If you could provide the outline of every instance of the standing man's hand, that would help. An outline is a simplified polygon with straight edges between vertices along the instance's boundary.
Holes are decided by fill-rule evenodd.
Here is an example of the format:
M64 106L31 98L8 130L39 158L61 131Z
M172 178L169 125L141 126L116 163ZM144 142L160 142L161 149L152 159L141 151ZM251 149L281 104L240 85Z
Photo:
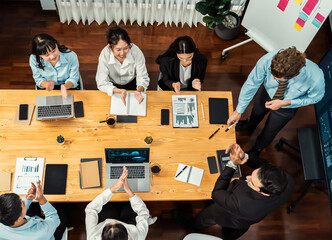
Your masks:
M225 152L227 155L229 152L230 160L236 165L241 165L245 164L248 160L248 158L245 158L245 154L244 152L238 144L233 143L228 146Z
M229 126L233 124L236 124L240 119L242 114L237 112L237 110L235 110L229 117L229 119L227 121L227 125Z
M290 100L280 100L279 99L275 100L268 101L265 103L265 107L272 110L277 110L284 106L287 106L291 104Z
M193 80L192 83L192 87L197 90L200 91L201 91L201 83L200 79L197 78Z
M180 94L180 90L181 86L180 82L174 82L176 83L172 83L172 86L175 92L175 93Z

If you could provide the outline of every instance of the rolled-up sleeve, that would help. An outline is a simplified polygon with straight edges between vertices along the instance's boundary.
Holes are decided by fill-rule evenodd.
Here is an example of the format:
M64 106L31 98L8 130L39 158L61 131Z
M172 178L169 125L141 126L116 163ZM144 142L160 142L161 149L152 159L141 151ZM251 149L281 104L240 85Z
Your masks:
M137 86L143 86L146 91L149 85L150 79L148 75L147 69L145 63L145 59L144 55L140 49L136 46L133 46L136 72L136 76Z
M101 53L99 57L98 68L97 67L96 79L97 87L99 90L104 92L111 96L113 95L113 89L115 88L112 82L108 80L109 76L109 70L107 66L108 62L107 57L106 58L107 52L105 48L104 48Z
M79 85L78 84L80 78L79 67L79 63L78 58L76 54L77 53L71 52L69 53L68 54L68 61L70 65L70 68L68 69L69 73L69 78L64 82L68 82L68 81L73 83L73 87L71 88L75 88Z
M48 81L48 79L46 79L42 76L42 72L43 70L38 67L38 62L37 64L36 56L32 54L31 54L29 59L29 63L32 71L33 77L37 86L40 87L42 86L40 85L42 81Z

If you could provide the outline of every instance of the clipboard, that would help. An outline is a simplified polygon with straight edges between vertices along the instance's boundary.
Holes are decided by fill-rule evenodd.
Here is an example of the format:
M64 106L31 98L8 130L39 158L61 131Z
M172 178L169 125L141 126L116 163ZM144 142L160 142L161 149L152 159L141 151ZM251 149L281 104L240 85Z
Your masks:
M28 108L28 119L26 120L19 120L19 107L18 105L17 109L14 119L14 124L24 125L29 126L31 123L32 118L35 107L35 105L30 105L29 103Z

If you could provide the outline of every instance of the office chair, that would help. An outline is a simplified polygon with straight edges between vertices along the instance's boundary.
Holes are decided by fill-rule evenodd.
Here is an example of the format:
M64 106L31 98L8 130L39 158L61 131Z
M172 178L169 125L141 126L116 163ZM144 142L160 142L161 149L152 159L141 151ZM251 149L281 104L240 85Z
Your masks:
M159 81L162 77L163 76L161 72L160 72L158 77L157 86L157 91L163 91L160 87L158 83Z
M223 239L214 236L203 234L195 233L191 233L187 235L186 235L184 239L182 240L221 240Z

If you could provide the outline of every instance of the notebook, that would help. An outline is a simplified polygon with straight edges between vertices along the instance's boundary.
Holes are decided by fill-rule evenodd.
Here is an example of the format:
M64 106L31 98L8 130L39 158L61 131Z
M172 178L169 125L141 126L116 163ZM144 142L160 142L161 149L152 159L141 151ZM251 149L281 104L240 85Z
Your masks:
M95 187L88 187L91 188L101 188L102 186L102 158L83 158L85 159L81 159L81 163L86 162L93 161L97 161L98 163L98 169L99 173L98 175L99 177L99 181L100 185ZM79 181L80 187L82 190L82 182L81 175L80 171L78 172L79 176Z
M199 168L179 163L179 165L175 175L175 180L181 181L187 183L194 184L192 185L200 186L201 182L204 172L204 170Z
M113 95L111 99L111 105L110 114L113 115L121 115L128 116L126 115L137 116L146 116L146 112L147 96L145 93L141 93L144 99L139 105L139 103L135 97L133 92L127 92L126 103L126 107L124 104L121 98L121 94L113 94Z
M10 191L11 189L11 172L0 172L0 192Z
M150 169L149 164L149 156L150 148L105 148L106 170L106 189L110 187L116 183L118 179L121 175L123 171L123 166L126 166L128 170L128 175L127 177L129 186L133 192L150 192L150 182L149 173ZM116 192L124 192L123 186Z
M89 161L81 162L80 165L81 186L81 188L85 189L86 188L100 187L101 185L99 174L99 171L98 160L92 160L94 161Z
M68 165L66 164L47 164L46 167L45 175L44 188L44 194L66 194L67 173Z
M223 98L209 98L209 120L210 124L227 124L227 121L229 117L228 100L229 99Z
M68 118L73 118L74 114L74 108L73 95L69 94L65 100L62 96L63 95L49 96L37 96L36 99L36 119L39 120L57 119Z

